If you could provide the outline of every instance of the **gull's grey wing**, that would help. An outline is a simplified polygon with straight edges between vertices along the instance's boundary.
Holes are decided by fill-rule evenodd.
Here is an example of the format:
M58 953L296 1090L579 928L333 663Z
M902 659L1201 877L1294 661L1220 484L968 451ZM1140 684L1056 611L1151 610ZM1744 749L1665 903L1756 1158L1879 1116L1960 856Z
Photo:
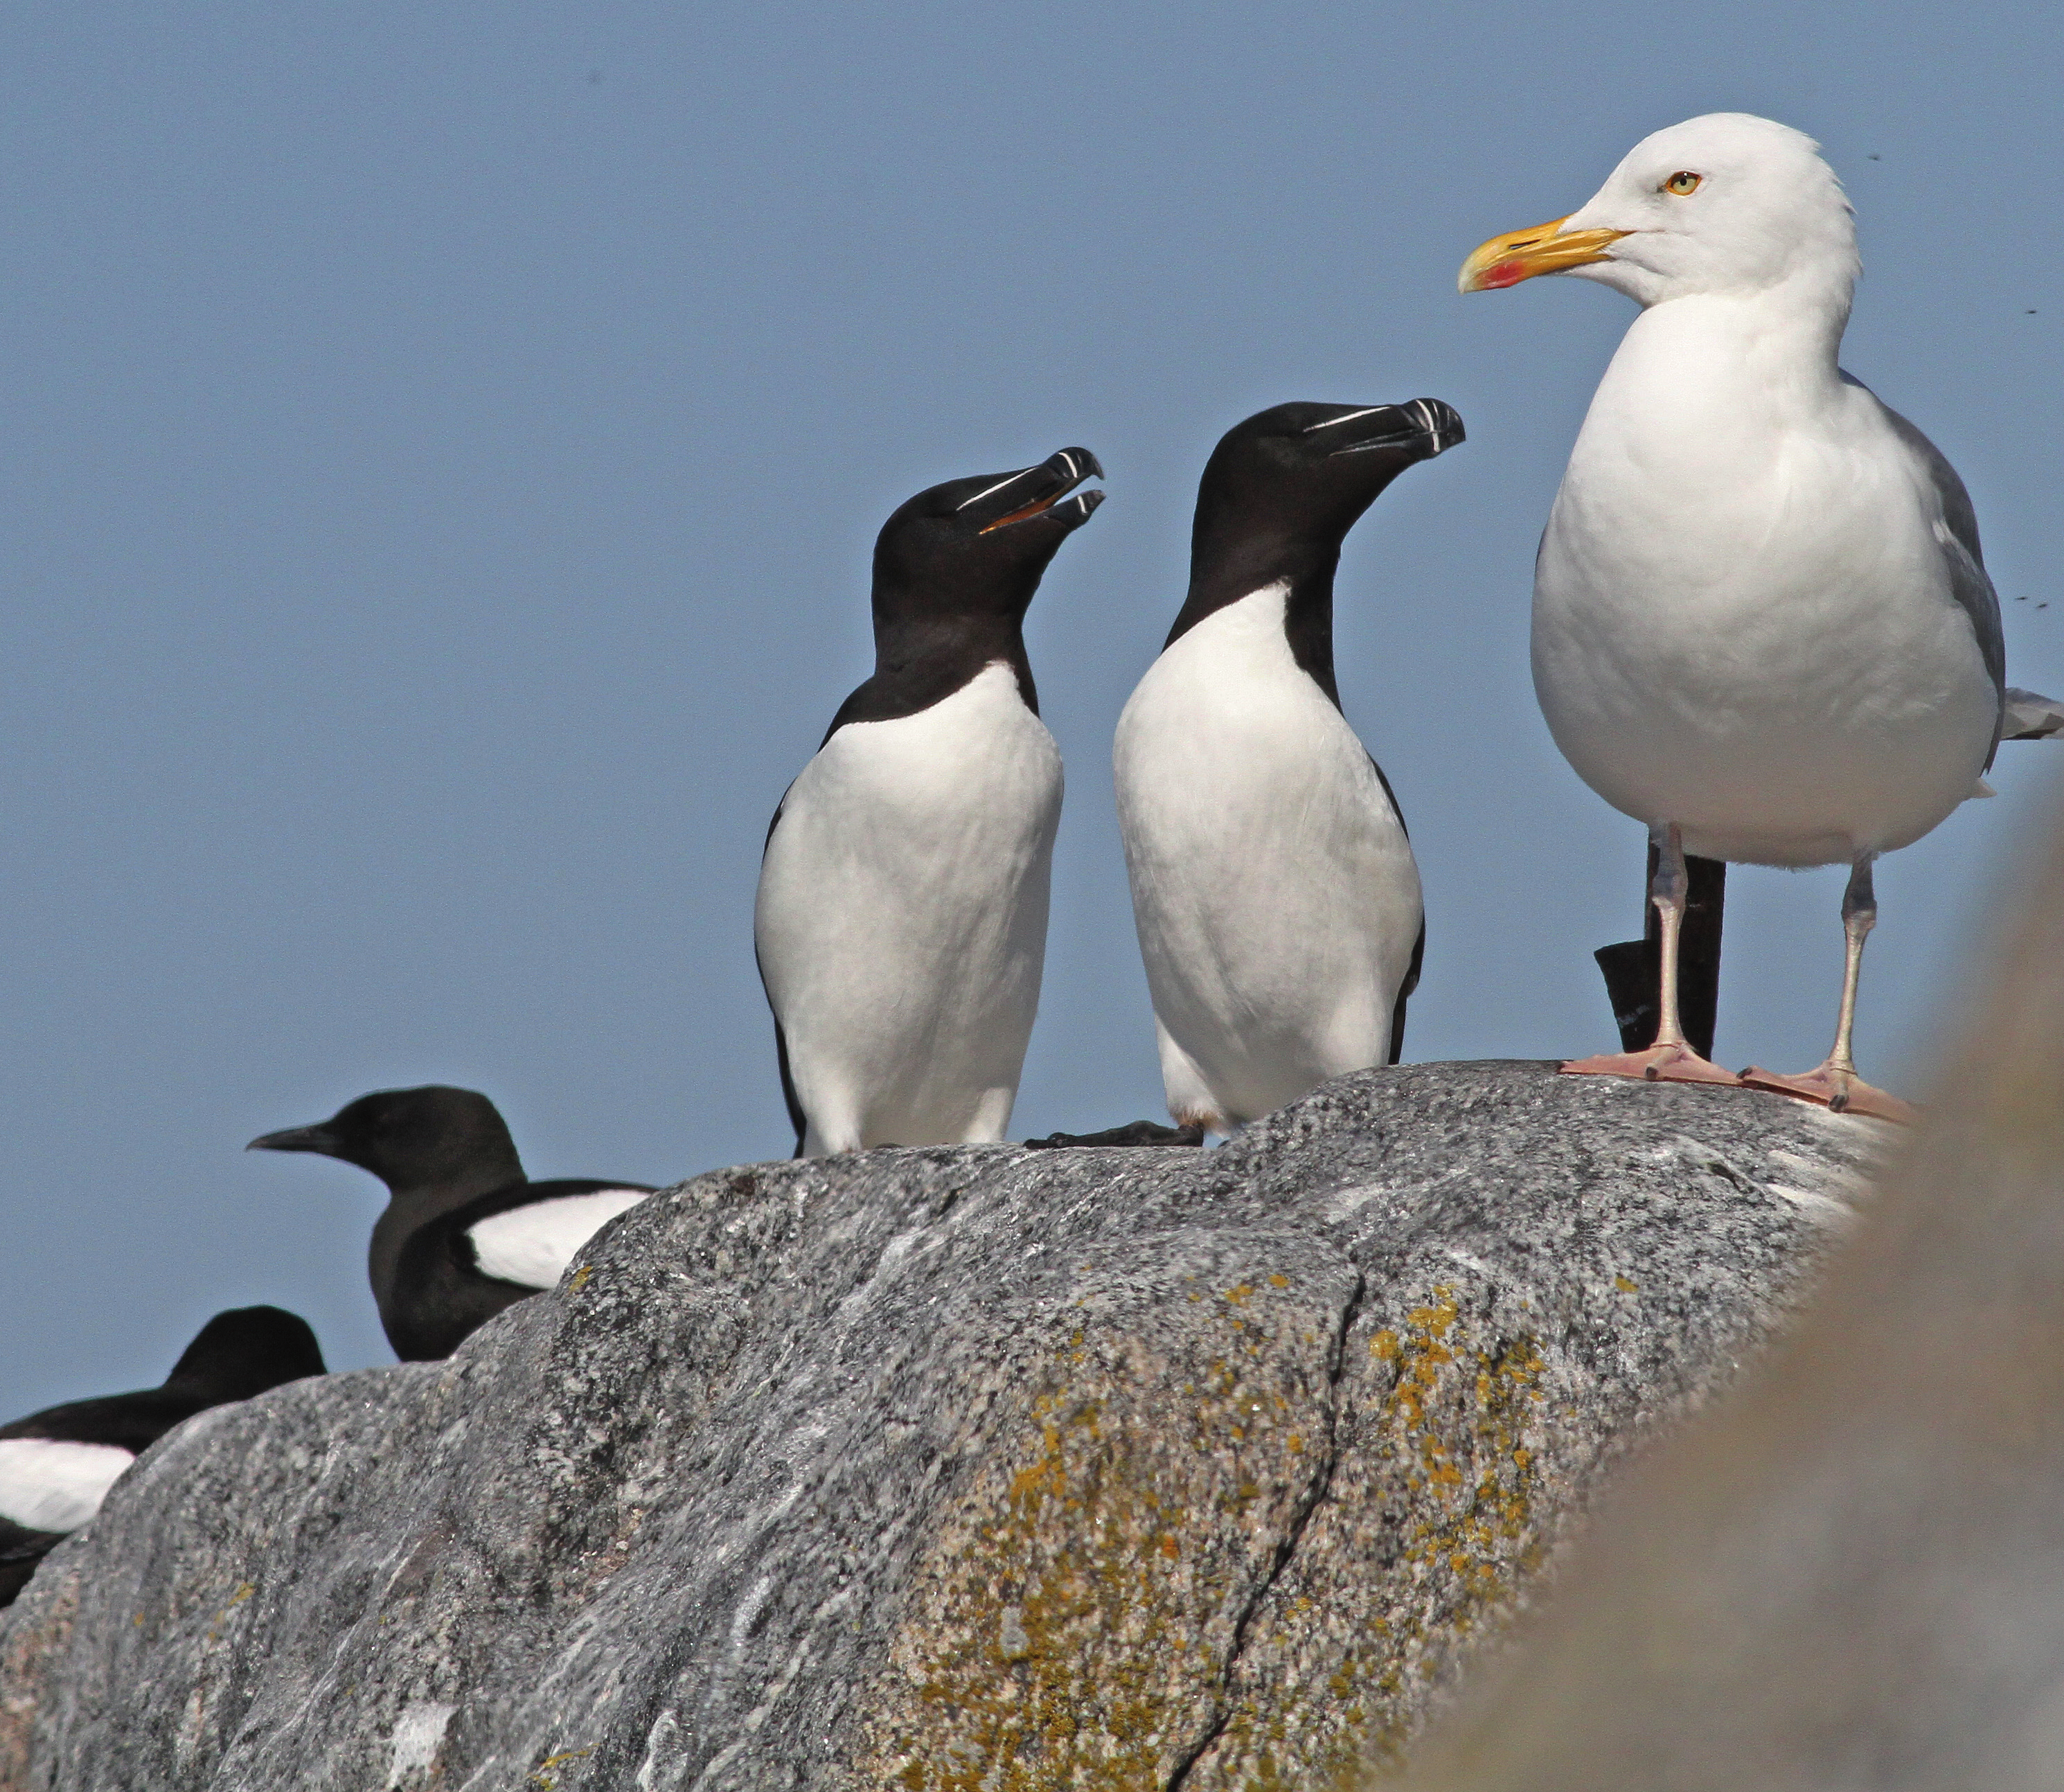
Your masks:
M1914 454L1937 493L1948 540L1938 539L1954 598L1969 617L1988 671L2002 696L2003 729L2005 720L2005 642L1997 592L1984 568L1975 510L1965 487L1953 466L1921 431L1872 393L1896 434ZM1861 387L1862 384L1844 372L1844 381Z

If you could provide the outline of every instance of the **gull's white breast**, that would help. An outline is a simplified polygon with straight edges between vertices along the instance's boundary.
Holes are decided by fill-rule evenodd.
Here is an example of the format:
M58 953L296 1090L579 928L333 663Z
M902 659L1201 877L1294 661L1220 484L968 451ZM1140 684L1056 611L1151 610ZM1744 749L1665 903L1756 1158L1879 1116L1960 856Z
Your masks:
M894 720L848 724L834 734L792 785L766 852L756 912L756 938L771 1000L786 1033L792 1077L813 1126L805 1149L832 1151L877 1143L921 1144L1001 1138L1007 1125L1038 1002L1047 924L1052 848L1063 794L1062 761L1050 734L1022 700L1012 669L999 661L931 708Z
M1828 381L1760 386L1703 308L1717 301L1687 298L1639 317L1594 397L1545 532L1536 576L1532 651L1537 694L1558 747L1593 789L1637 819L1682 824L1689 850L1726 859L1795 866L1834 862L1905 844L1932 828L1971 791L1991 748L1997 699L1969 620L1954 600L1941 543L1946 527L1931 479L1867 391Z
M31 1530L62 1533L76 1528L94 1516L111 1486L135 1460L132 1452L116 1446L53 1440L26 1438L0 1440L0 1517Z
M1118 802L1140 944L1159 1023L1171 1109L1185 1111L1185 1077L1199 1077L1223 1118L1244 1122L1295 1098L1329 1076L1388 1060L1393 1006L1421 924L1421 889L1411 848L1368 755L1344 718L1294 658L1283 629L1287 587L1269 586L1207 617L1166 649L1139 683L1120 719L1114 749Z

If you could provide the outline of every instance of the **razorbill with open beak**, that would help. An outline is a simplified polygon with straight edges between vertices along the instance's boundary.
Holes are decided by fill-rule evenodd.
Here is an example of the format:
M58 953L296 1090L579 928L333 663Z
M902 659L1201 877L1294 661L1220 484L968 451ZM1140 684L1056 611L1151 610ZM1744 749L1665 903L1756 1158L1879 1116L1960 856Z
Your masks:
M1736 1084L1687 1041L1679 1013L1677 949L1687 888L1685 855L1784 867L1846 864L1844 977L1832 1051L1814 1072L1785 1077L1752 1069L1741 1080L1860 1113L1902 1118L1906 1106L1856 1077L1851 1040L1862 947L1875 920L1874 860L1924 836L1974 793L2002 736L2046 731L2054 703L2006 689L2000 616L1965 485L1929 440L1837 365L1859 266L1851 207L1815 143L1796 130L1749 115L1716 113L1659 131L1635 147L1590 201L1567 217L1483 243L1463 264L1462 291L1506 288L1538 274L1569 274L1614 287L1643 306L1593 397L1536 559L1532 646L1535 687L1555 742L1581 777L1617 808L1647 824L1659 853L1651 897L1661 916L1659 1026L1651 1047L1566 1064L1568 1072Z
M1139 936L1155 1010L1164 1084L1178 1141L1229 1130L1296 1098L1329 1077L1398 1059L1408 998L1419 977L1425 935L1419 877L1403 820L1385 778L1342 715L1335 677L1332 628L1335 574L1345 534L1397 474L1464 440L1462 421L1445 403L1424 399L1381 406L1288 403L1252 417L1223 437L1203 471L1194 518L1190 590L1163 648L1122 712L1114 745L1118 806Z
M917 493L889 517L876 543L872 584L877 669L836 712L820 748L788 789L769 827L756 904L755 937L798 1155L816 1155L891 1143L909 1146L1001 1140L1007 1126L1038 1001L1048 915L1051 852L1062 798L1062 767L1055 743L1041 721L1021 625L1044 572L1063 541L1091 515L1103 494L1075 488L1103 470L1088 450L1072 447L1022 470L954 480Z
M478 1326L515 1302L553 1287L596 1230L653 1192L648 1186L594 1179L527 1180L505 1121L486 1095L445 1085L370 1093L348 1104L329 1121L261 1135L246 1149L319 1154L365 1168L388 1185L391 1200L374 1225L369 1250L369 1275L383 1329L397 1356L406 1361L444 1358Z
M286 1383L325 1372L316 1335L299 1316L269 1305L218 1313L195 1337L159 1387L53 1407L0 1427L0 1608L12 1603L44 1555L95 1515L111 1487L144 1449L184 1420L210 1407L246 1399Z

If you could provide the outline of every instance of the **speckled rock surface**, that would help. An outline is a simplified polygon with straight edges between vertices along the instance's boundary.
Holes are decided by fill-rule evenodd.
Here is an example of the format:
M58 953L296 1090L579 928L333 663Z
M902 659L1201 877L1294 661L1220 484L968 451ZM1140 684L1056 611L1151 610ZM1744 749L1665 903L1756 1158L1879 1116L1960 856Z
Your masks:
M1315 1786L1398 1746L1566 1538L1601 1471L1647 1429L1729 1377L1788 1308L1860 1187L1881 1130L1772 1096L1557 1077L1537 1064L1420 1065L1342 1078L1215 1151L909 1150L714 1172L649 1201L603 1233L562 1288L502 1315L447 1363L337 1375L201 1416L154 1449L0 1621L0 1786L126 1792L196 1788L979 1788Z
M2064 787L2047 852L2028 854L2008 912L1972 919L1965 951L1985 959L1949 980L1968 1007L1921 1125L1886 1170L1864 1223L1830 1263L1808 1312L1756 1375L1619 1476L1519 1648L1506 1651L1415 1752L1413 1792L2051 1792L2064 1784Z

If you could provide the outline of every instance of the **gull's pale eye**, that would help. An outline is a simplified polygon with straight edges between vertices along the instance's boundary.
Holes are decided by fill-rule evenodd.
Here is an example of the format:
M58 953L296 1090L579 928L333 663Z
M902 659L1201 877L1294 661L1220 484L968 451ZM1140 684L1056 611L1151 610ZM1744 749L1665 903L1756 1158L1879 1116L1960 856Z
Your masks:
M1676 196L1687 196L1695 192L1702 183L1702 175L1688 171L1680 171L1673 174L1663 184L1663 190Z

